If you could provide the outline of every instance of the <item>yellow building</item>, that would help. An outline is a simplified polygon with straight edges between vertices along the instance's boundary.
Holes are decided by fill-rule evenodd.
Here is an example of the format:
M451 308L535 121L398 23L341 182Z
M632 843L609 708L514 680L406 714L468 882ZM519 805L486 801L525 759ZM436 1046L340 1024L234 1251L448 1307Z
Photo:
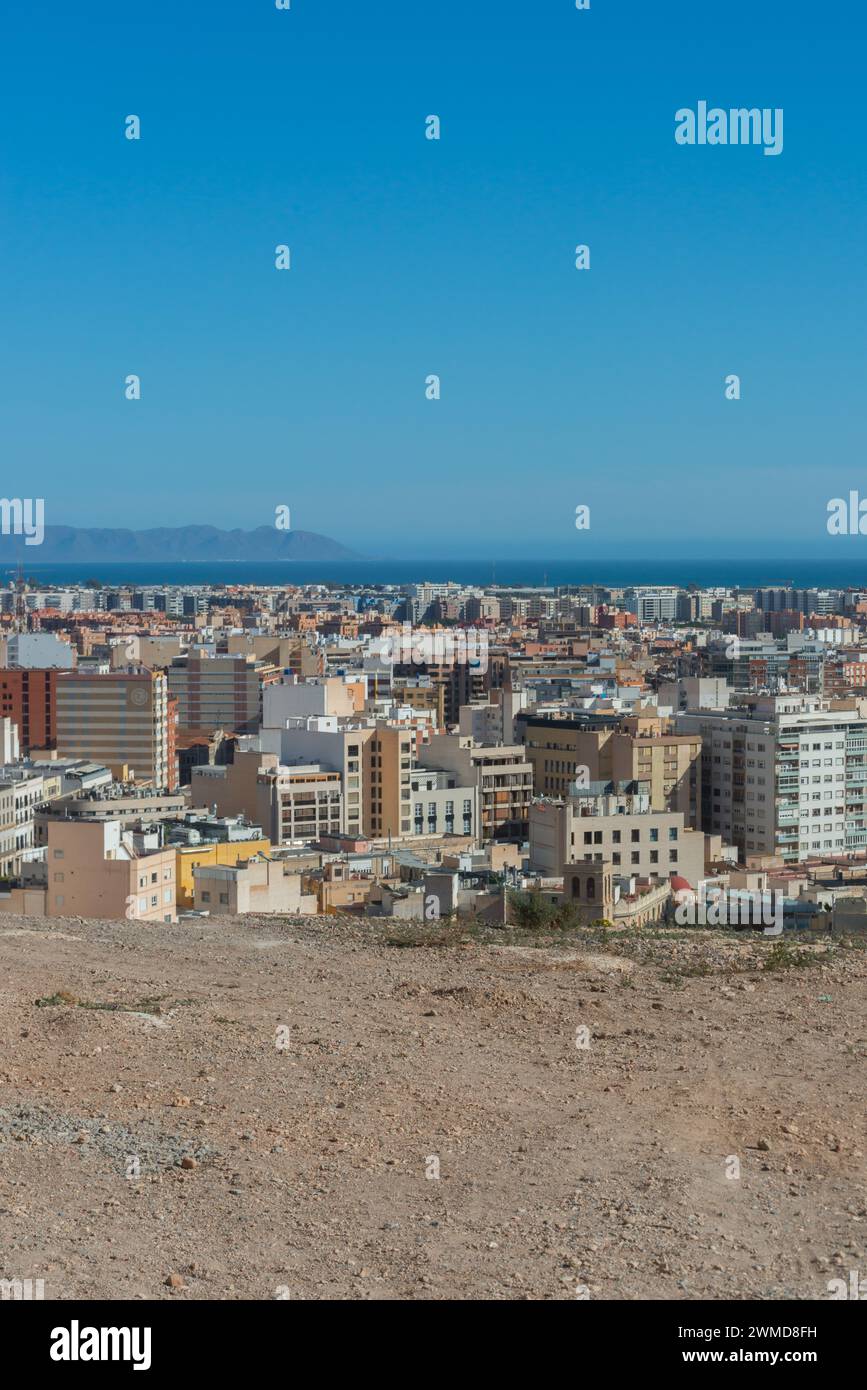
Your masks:
M179 910L189 910L193 908L195 887L193 870L198 866L232 867L259 854L270 854L271 842L265 837L251 840L223 841L193 846L185 846L176 849L176 867L177 905Z

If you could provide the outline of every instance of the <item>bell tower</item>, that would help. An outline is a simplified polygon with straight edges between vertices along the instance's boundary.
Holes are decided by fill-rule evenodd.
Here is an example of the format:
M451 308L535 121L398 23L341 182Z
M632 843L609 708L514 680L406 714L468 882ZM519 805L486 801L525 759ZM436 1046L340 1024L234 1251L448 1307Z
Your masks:
M597 862L586 860L564 866L564 906L570 904L578 908L581 920L585 925L601 919L612 921L614 904L613 867L611 861Z

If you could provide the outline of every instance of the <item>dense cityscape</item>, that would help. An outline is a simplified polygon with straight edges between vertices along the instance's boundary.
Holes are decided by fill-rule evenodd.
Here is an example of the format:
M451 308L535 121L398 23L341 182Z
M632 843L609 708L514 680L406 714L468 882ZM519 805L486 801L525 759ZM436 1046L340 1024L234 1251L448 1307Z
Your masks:
M592 585L528 589L421 582L409 585L247 585L37 588L19 575L2 591L0 910L31 915L170 921L193 914L290 913L514 921L532 908L622 927L677 919L698 922L709 894L721 921L751 900L765 907L742 920L761 927L770 901L785 928L840 924L867 907L867 590L614 588Z

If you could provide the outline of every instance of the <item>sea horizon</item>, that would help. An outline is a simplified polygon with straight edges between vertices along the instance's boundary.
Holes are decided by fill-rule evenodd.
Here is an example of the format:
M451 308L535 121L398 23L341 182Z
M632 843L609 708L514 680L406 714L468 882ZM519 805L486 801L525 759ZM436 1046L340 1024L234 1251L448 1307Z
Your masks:
M618 588L633 585L664 585L741 588L788 586L799 588L867 588L867 561L816 559L632 559L554 560L517 558L492 560L419 558L412 560L243 561L125 562L23 563L24 578L42 586L81 585L92 579L106 586L284 585L343 584L348 586L454 582L473 587L549 587L587 585ZM19 566L0 562L0 579L5 587L16 578Z

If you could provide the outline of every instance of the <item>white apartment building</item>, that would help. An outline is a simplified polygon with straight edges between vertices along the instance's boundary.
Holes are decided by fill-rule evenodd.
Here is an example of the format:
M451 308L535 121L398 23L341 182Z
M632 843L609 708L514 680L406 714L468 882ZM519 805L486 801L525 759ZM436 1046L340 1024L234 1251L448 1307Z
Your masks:
M670 623L676 621L678 591L675 587L667 588L663 587L658 589L638 588L626 590L627 606L635 612L640 623Z
M669 707L675 712L704 709L726 709L729 705L732 691L726 679L717 677L684 677L674 681L661 683L658 690L658 706Z
M7 640L7 664L13 668L44 669L73 669L75 662L75 652L70 643L50 632L26 632L11 634Z
M676 716L677 730L702 735L702 825L706 833L718 833L737 846L742 856L751 853L777 855L792 863L812 855L852 853L867 849L867 804L867 722L854 711L832 710L815 695L760 696L726 710L688 712Z
M17 762L20 756L19 735L18 726L8 717L3 717L0 721L0 760L4 764Z
M0 873L10 876L18 875L23 861L42 857L44 851L36 846L35 809L44 800L44 781L43 776L19 765L0 766Z
M453 775L442 769L415 767L411 773L412 810L413 816L412 833L416 835L459 835L476 837L478 833L478 788L476 784L459 785Z

